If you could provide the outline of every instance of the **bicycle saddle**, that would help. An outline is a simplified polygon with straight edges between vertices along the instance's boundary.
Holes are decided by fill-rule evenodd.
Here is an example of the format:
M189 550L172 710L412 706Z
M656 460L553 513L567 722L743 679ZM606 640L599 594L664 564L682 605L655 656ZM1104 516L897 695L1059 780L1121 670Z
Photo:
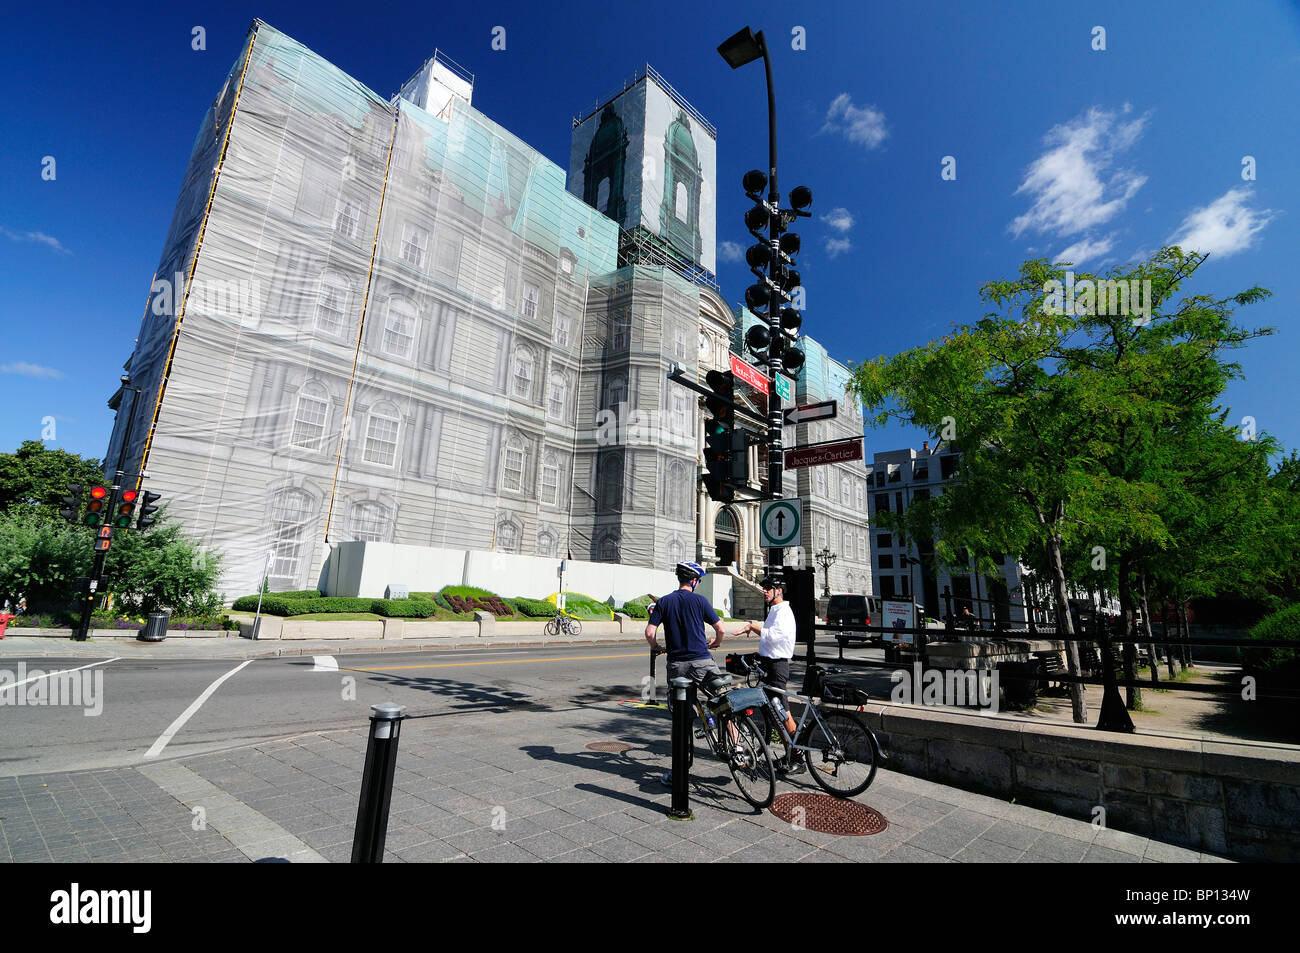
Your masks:
M716 693L723 689L731 686L735 680L730 674L721 674L708 677L704 683L704 687L711 692Z

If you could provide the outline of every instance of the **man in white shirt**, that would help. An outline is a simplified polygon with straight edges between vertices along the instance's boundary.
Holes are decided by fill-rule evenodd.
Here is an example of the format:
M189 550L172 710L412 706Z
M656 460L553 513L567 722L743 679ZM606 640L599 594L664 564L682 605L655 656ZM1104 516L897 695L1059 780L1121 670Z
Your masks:
M796 644L796 624L792 609L784 599L784 585L781 579L768 576L761 584L768 613L763 625L751 621L732 634L738 636L759 633L759 662L764 674L764 684L785 691L790 674L790 664ZM794 723L785 706L782 698L773 697L773 706L777 719L785 722L788 731L793 735ZM786 769L796 774L803 770L802 761L795 761L794 766L788 766L789 758L785 758Z

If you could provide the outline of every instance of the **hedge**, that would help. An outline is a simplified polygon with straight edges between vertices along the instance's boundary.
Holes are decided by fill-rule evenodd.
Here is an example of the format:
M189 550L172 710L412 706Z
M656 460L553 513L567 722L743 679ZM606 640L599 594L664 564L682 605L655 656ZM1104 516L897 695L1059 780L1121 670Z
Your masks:
M371 612L385 617L408 618L426 618L434 614L437 607L434 601L411 598L407 599L380 599L371 601Z
M289 616L317 613L361 613L372 612L371 607L375 600L367 598L330 597L306 598L287 598L278 594L269 594L262 597L261 612L268 615ZM252 612L257 610L258 595L240 597L231 606L232 611Z
M322 598L322 593L316 589L306 590L292 591L268 593L268 595L273 595L282 598L292 599L307 598Z
M504 600L522 615L531 618L549 618L555 614L556 608L554 604L546 601L521 597Z
M634 619L648 619L649 615L648 606L634 602L629 602L624 604L620 611Z

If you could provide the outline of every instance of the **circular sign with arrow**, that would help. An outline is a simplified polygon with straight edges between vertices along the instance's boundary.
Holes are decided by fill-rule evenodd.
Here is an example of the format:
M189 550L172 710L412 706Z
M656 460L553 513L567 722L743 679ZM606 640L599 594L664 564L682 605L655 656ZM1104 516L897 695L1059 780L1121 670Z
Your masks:
M785 547L797 544L800 540L802 524L800 499L786 499L767 502L762 504L760 518L760 545L765 548Z

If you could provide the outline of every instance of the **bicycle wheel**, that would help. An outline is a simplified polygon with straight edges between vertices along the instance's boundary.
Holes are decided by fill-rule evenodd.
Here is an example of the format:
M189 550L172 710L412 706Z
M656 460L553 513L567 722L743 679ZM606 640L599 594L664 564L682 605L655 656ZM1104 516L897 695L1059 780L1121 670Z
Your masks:
M863 722L855 713L817 708L821 724L814 719L809 722L804 743L814 750L804 752L808 769L817 784L836 797L850 798L864 791L873 780L877 768L878 754L873 737Z
M571 635L576 637L581 635L582 627L580 621L576 619L568 619L568 628Z
M545 630L545 634L549 637L556 637L559 632L559 624L554 618L546 623Z
M723 734L728 744L734 744L739 750L733 751L728 759L728 767L743 797L756 808L763 809L771 804L775 796L775 773L770 751L759 729L748 715L731 719L737 730L737 740L733 743Z

